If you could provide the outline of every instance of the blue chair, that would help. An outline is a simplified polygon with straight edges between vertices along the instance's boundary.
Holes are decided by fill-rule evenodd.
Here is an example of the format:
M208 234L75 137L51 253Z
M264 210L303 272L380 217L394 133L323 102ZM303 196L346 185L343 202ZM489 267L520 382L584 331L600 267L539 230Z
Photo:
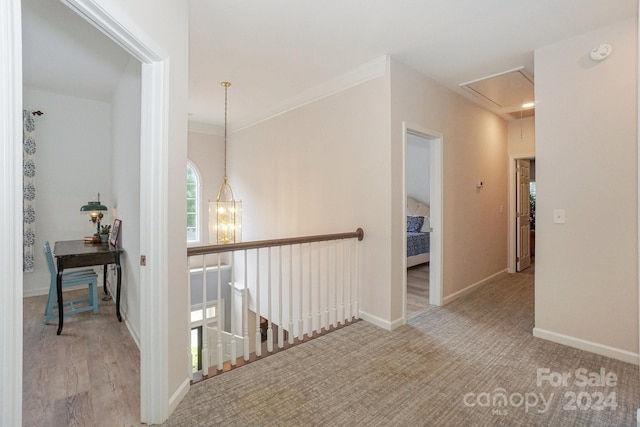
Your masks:
M62 289L73 286L88 285L88 297L69 301L64 301L63 305L71 309L64 311L64 315L69 315L92 310L94 314L98 314L98 299L97 282L98 276L93 269L84 269L63 271L62 280ZM48 240L44 245L44 250L48 265L51 277L50 286L47 303L45 310L45 324L47 324L52 320L58 318L57 291L57 273Z

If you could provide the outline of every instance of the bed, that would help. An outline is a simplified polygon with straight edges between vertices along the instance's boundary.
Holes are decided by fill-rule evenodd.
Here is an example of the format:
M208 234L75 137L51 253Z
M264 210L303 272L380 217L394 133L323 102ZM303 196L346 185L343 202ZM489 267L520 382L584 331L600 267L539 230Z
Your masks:
M411 197L407 197L407 267L411 267L417 265L430 262L430 227L429 218L430 210L428 205L417 200Z

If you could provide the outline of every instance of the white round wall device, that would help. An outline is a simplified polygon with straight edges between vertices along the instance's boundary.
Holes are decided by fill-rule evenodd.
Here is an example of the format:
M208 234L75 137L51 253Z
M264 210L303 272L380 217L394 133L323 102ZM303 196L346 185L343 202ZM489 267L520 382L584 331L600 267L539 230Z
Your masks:
M606 44L601 44L595 48L590 52L590 56L592 60L597 61L601 61L608 57L611 53L612 52L612 48L610 45Z

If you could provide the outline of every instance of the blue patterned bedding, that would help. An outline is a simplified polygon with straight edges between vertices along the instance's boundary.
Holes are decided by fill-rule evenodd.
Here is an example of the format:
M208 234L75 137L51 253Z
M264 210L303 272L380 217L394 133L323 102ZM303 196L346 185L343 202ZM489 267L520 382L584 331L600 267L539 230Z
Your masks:
M414 232L407 232L407 256L411 256L418 255L424 253L429 253L430 249L430 233Z

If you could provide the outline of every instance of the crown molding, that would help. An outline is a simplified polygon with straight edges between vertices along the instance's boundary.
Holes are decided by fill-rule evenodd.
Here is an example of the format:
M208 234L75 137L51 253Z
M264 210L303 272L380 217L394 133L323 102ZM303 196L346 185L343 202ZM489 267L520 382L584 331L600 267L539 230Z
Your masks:
M315 102L368 81L385 75L389 59L389 55L384 55L375 59L341 75L303 92L296 96L288 99L267 111L259 117L247 121L229 132L233 133L271 119L301 107Z
M188 123L188 131L198 133L210 135L220 136L224 136L224 128L219 126L208 123L193 121L190 120Z

